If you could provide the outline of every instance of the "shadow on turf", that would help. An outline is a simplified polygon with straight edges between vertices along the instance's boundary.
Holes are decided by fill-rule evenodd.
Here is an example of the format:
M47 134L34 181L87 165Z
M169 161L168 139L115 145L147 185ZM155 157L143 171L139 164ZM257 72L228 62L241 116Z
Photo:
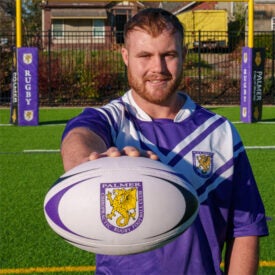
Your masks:
M275 122L275 118L270 118L272 119L262 119L259 121L264 122Z
M68 120L57 120L53 121L47 121L39 122L39 125L48 125L63 124L67 124Z

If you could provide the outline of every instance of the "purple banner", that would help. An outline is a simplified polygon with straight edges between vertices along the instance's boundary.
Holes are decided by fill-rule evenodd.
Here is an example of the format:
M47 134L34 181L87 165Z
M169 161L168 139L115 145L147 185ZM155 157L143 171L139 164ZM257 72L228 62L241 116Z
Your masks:
M17 52L15 47L13 47L13 58L12 71L11 88L12 86L11 92L10 117L10 123L13 124L17 125L18 123L18 92L17 73L17 63L16 58Z
M253 81L252 88L253 86L252 93L252 121L256 122L261 120L262 116L263 95L264 87L264 78L265 56L265 48L254 48L253 51L252 63Z
M252 48L244 47L242 50L242 65L241 70L242 74L241 81L241 100L240 98L241 106L241 121L248 123L255 122L260 120L262 115L262 97L264 85L264 72L265 54L265 50L262 48Z
M251 63L252 57L252 48L244 47L243 46L242 53L242 65L241 70L242 74L241 81L241 101L240 99L241 107L241 121L248 123L252 123L252 96L251 98L252 92L252 61Z
M38 116L38 49L30 47L23 47L17 49L17 61L18 83L18 125L25 126L34 126L38 125L39 121Z

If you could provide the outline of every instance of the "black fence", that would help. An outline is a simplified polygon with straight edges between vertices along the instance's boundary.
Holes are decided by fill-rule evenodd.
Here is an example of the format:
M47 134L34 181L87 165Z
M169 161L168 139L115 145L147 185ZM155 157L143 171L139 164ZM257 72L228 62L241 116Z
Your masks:
M63 33L61 37L59 33L48 32L41 34L34 34L23 37L23 46L39 47L39 98L41 106L65 106L100 105L122 94L128 89L126 73L126 69L122 61L120 50L122 46L121 34L115 33L109 33L71 32ZM187 33L185 38L188 48L188 52L184 67L184 75L181 85L181 89L187 92L193 99L202 104L240 104L241 52L247 38L246 33L205 32ZM10 105L11 79L13 67L13 49L15 37L11 35L2 35L0 39L0 106ZM275 32L254 33L254 47L264 47L266 51L265 74L265 83L263 96L264 104L275 104L274 77L274 62Z

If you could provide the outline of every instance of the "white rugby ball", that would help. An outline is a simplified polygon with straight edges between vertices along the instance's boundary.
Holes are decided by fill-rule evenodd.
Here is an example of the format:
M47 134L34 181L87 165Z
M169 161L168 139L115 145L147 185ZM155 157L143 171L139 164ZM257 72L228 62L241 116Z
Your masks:
M198 209L198 202L195 190L180 177L175 172L172 168L160 162L146 158L122 156L115 158L106 157L84 163L72 169L59 178L46 195L44 203L44 211L47 222L53 230L68 242L77 247L97 254L120 255L134 254L151 250L163 246L183 233L193 222L197 215Z

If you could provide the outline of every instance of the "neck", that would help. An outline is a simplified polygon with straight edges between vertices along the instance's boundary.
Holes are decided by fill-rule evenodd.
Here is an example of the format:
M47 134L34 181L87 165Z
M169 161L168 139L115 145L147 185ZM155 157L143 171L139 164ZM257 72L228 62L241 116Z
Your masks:
M185 102L185 97L184 95L176 94L165 104L160 104L148 102L139 97L134 93L132 93L133 98L138 106L145 112L153 119L174 119L184 104Z

